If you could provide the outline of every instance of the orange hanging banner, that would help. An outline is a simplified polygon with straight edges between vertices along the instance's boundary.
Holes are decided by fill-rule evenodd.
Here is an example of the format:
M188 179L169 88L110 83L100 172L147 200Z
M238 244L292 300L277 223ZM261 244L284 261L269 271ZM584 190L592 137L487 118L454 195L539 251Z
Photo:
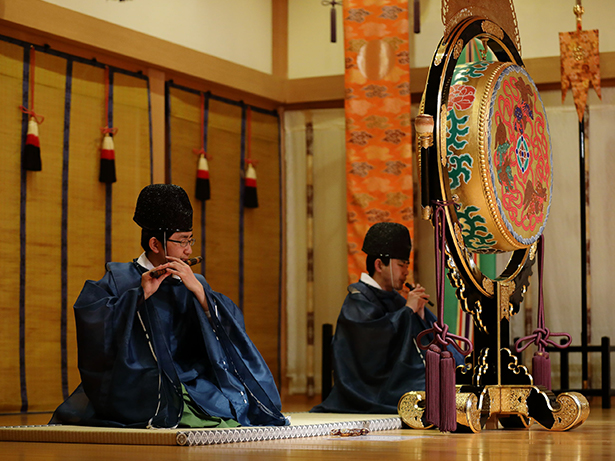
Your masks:
M412 130L410 116L410 89L408 1L386 0L376 2L367 0L346 0L344 4L346 116L347 188L347 222L349 283L357 282L361 272L365 271L365 255L361 250L363 239L367 231L374 223L384 221L396 222L406 225L413 237ZM413 254L411 254L410 269L411 274Z
M573 10L577 18L577 30L573 32L563 32L559 34L560 50L561 76L562 102L564 102L568 88L571 88L578 116L579 122L583 119L590 83L592 84L597 94L601 99L599 43L599 30L582 30L581 16L584 12L579 0Z

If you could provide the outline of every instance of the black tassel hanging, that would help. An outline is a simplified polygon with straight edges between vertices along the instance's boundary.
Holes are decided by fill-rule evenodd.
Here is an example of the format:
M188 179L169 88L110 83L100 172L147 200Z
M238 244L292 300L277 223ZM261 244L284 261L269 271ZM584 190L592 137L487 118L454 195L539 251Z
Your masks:
M335 7L342 4L342 1L330 0L322 1L322 5L325 6L331 5L330 16L330 39L331 43L337 43L336 23L337 25L337 15Z
M112 183L116 182L115 157L115 153L113 135L117 130L113 129L103 128L101 130L104 135L101 148L100 157L100 162L99 181L105 183Z
M205 201L211 199L210 181L208 161L211 157L207 152L207 130L209 103L209 94L200 93L200 127L202 148L198 149L193 149L193 153L199 156L197 167L197 172L195 196L198 200Z
M257 161L251 158L251 108L247 106L246 115L246 147L247 145L246 154L246 165L244 177L244 207L249 208L256 208L259 206L257 192L257 182L255 165Z
M199 157L197 169L196 190L195 194L197 199L203 201L209 200L211 198L210 185L209 172L207 154L203 151L199 151Z
M114 141L113 137L117 134L118 129L109 126L111 123L109 115L111 103L110 98L110 85L109 68L105 66L105 120L106 126L100 129L103 137L100 153L100 159L99 182L111 184L117 181L115 163L115 154Z
M415 34L419 34L421 29L420 20L420 0L414 0L414 14L413 12L414 20L414 32Z
M39 123L37 121L35 116L31 116L29 120L26 141L23 153L23 169L30 171L42 171L42 163L40 149L40 144L38 130Z
M245 176L244 199L244 206L247 208L256 208L260 205L258 203L257 188L257 184L256 171L253 165L252 161L248 160L248 163Z

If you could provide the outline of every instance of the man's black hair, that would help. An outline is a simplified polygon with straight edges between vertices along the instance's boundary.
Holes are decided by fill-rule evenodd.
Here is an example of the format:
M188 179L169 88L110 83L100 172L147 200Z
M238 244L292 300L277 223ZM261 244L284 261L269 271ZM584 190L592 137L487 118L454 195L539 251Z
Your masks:
M378 258L379 259L381 260L384 266L388 266L390 262L390 258L389 257L379 256L368 255L366 259L366 269L371 278L373 276L375 272L375 262Z
M165 244L164 239L165 238L164 231L141 229L141 245L145 252L147 253L151 251L149 244L149 242L153 236L160 242L164 245ZM168 239L173 233L167 232L166 238Z

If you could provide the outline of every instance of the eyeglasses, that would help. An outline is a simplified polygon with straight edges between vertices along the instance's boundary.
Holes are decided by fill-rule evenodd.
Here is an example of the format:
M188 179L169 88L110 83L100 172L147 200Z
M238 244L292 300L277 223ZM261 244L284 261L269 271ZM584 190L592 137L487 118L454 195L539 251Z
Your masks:
M182 248L186 248L188 246L192 246L194 245L196 241L194 238L189 238L191 239L187 239L177 240L167 239L167 242L171 242L179 244Z

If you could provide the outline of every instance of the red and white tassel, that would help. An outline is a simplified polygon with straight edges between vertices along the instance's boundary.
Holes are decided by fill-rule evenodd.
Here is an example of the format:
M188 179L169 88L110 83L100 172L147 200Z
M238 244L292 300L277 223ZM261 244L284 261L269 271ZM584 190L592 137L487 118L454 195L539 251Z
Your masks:
M256 208L260 205L258 203L257 188L257 182L256 171L251 161L250 163L249 161L245 177L244 200L244 206L248 208Z
M31 171L42 171L42 166L38 126L39 125L35 117L33 115L29 120L26 140L23 153L23 169Z
M106 132L103 138L100 159L100 164L99 181L105 183L112 183L116 182L115 157L114 143L112 133Z
M199 156L197 169L196 190L196 198L202 201L209 200L211 195L210 192L210 184L208 162L206 155L202 152Z

